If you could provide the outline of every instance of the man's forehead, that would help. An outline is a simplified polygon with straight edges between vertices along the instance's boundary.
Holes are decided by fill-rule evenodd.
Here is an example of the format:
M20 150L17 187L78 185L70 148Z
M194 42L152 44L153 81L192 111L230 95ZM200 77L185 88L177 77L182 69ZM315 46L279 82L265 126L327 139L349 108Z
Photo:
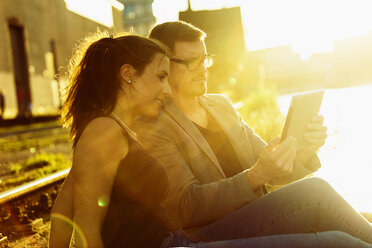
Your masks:
M175 43L174 47L173 56L182 57L182 58L193 57L197 57L202 55L206 53L206 50L204 41L200 40L198 41L189 42L187 41L180 41Z
M168 68L169 66L170 60L169 62L169 57L163 54L158 53L158 54L155 55L152 61L147 67L149 70L153 71L162 70Z

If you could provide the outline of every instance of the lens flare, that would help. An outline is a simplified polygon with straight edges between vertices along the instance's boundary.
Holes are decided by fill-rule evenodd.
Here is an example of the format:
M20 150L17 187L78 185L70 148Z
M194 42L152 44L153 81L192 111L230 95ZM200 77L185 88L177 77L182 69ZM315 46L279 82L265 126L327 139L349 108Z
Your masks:
M104 207L108 206L109 202L109 197L107 195L103 195L99 197L98 200L98 204L100 207Z
M59 225L60 226L63 224L67 226L70 226L71 228L74 232L74 236L75 240L81 240L81 244L83 248L87 247L87 241L84 234L79 226L74 223L74 221L67 217L61 214L57 213L52 213L51 215L51 219L54 219L55 223Z

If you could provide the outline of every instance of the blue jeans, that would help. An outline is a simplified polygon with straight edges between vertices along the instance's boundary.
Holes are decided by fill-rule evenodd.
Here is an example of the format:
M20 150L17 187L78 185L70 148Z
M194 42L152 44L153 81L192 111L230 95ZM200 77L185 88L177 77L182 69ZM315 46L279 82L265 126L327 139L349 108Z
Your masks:
M304 239L300 236L292 236L292 234L308 234L320 232L332 231L340 231L345 235L345 239L356 238L368 243L372 243L372 225L349 205L328 183L321 179L317 178L309 178L288 185L266 195L248 204L219 220L205 227L190 236L192 240L200 240L205 242L218 241L244 239L238 242L248 242L246 238L260 237L261 240L271 240L272 237L261 237L286 234L286 238L290 237L301 242L308 239L313 239L317 240L318 235L311 235ZM335 239L334 242L339 242L338 237L341 233L337 232L336 239L334 234L325 234L327 239ZM274 236L281 239L285 238Z
M175 237L170 247L180 247L207 248L372 248L372 245L351 236L351 235L338 231L327 231L329 232L300 234L287 234L268 236L257 237L233 240L221 241L192 243L181 236Z
M191 235L193 240L201 240L201 243L193 243L181 235L175 235L171 246L185 246L202 248L243 247L271 247L275 248L290 247L351 247L372 247L372 225L349 205L327 182L318 178L310 178L293 183L268 194L246 205L214 223L207 226Z
M295 182L270 193L248 204L219 220L203 228L192 235L196 240L211 241L238 239L252 237L275 235L281 234L312 233L336 230L349 234L368 243L372 243L372 225L356 211L325 181L315 177Z

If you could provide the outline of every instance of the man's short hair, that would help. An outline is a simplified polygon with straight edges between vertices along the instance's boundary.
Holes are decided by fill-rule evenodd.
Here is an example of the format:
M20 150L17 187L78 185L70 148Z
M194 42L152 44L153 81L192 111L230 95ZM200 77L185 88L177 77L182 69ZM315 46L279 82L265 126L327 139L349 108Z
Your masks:
M176 21L172 22L167 22L157 25L150 31L149 36L150 39L155 39L160 41L169 47L173 53L175 44L175 43L180 41L191 42L202 40L204 40L206 36L206 33L200 29L196 27L191 24L181 21Z

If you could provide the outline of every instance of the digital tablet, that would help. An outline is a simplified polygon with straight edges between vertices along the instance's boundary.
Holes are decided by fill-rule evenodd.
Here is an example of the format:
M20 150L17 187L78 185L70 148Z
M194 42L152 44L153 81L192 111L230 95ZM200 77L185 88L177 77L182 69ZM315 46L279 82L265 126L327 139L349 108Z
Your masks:
M324 90L317 90L315 91L311 91L305 92L292 96L292 98L281 137L282 141L291 136L295 137L297 140L297 148L302 148L306 146L306 143L304 135L307 129L307 124L312 121L313 116L318 115L318 114L324 94Z

